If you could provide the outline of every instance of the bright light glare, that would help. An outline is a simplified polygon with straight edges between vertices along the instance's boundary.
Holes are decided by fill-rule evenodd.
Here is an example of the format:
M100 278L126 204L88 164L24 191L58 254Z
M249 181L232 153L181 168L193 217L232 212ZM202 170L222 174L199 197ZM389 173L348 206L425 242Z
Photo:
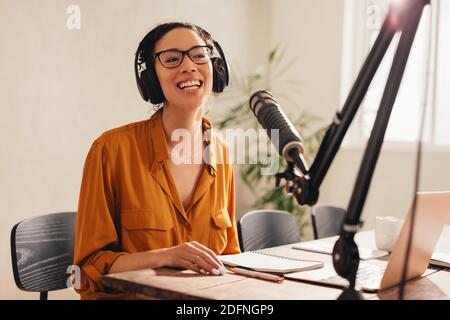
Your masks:
M410 1L412 0L391 0L391 2L392 6L398 9L400 9L405 6L405 4Z
M390 3L392 10L392 14L390 20L391 25L398 29L400 25L401 17L401 13L405 11L407 4L411 2L412 1L417 1L415 0L391 0Z

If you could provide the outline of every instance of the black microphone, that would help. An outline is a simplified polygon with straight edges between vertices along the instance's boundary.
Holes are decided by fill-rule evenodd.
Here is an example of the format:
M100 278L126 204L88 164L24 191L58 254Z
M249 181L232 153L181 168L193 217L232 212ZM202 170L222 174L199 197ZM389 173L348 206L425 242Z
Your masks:
M302 155L304 151L303 141L300 135L281 108L280 106L270 92L262 90L256 92L250 97L249 102L250 108L263 128L267 130L267 133L278 153L288 161L294 162L301 171L306 175L309 169L308 169ZM271 136L271 129L279 130L279 141L274 141Z

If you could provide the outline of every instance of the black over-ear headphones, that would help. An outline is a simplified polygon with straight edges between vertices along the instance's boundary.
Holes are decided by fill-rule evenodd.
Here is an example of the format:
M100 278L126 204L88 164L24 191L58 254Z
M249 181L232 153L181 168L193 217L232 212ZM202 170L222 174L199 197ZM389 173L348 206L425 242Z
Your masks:
M151 38L153 31L150 31L143 39L140 43L136 52L134 64L136 81L140 94L145 101L149 101L153 104L159 104L165 101L165 98L161 86L157 77L155 69L150 52L148 52L147 43L149 38ZM213 41L214 47L219 54L219 57L212 57L211 61L213 68L213 82L212 91L218 93L222 92L229 83L229 68L222 49L217 41ZM197 26L196 27L207 34L209 34L201 28Z

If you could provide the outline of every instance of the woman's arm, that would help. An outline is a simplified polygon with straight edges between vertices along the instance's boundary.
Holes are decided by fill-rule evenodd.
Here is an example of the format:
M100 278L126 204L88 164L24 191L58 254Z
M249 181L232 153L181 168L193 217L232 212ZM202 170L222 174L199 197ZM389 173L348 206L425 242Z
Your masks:
M158 249L136 253L127 254L118 257L109 269L107 273L116 273L136 270L148 268L173 267L178 267L188 269L198 273L210 273L215 275L224 274L225 270L224 266L214 253L214 252L196 241L185 243L169 248Z

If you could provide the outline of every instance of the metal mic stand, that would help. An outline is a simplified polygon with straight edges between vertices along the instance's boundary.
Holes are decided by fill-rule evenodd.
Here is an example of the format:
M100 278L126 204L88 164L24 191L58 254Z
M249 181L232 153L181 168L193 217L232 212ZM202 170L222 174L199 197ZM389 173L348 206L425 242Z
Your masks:
M396 32L401 31L400 39L389 74L372 131L368 142L365 151L340 233L340 236L333 249L333 264L337 274L349 281L349 287L344 290L338 299L363 299L362 294L355 289L357 272L359 264L359 252L354 239L355 234L361 226L360 217L383 141L385 133L415 35L424 7L429 4L430 0L404 0L395 2L391 6L378 36L361 70L341 111L336 113L332 123L328 129L313 163L310 169L300 175L295 172L293 164L289 164L285 172L277 174L277 184L282 179L286 179L289 184L289 191L293 193L300 205L314 205L317 201L319 193L319 188L366 93L371 82ZM298 168L304 167L301 157L295 150L289 154Z

